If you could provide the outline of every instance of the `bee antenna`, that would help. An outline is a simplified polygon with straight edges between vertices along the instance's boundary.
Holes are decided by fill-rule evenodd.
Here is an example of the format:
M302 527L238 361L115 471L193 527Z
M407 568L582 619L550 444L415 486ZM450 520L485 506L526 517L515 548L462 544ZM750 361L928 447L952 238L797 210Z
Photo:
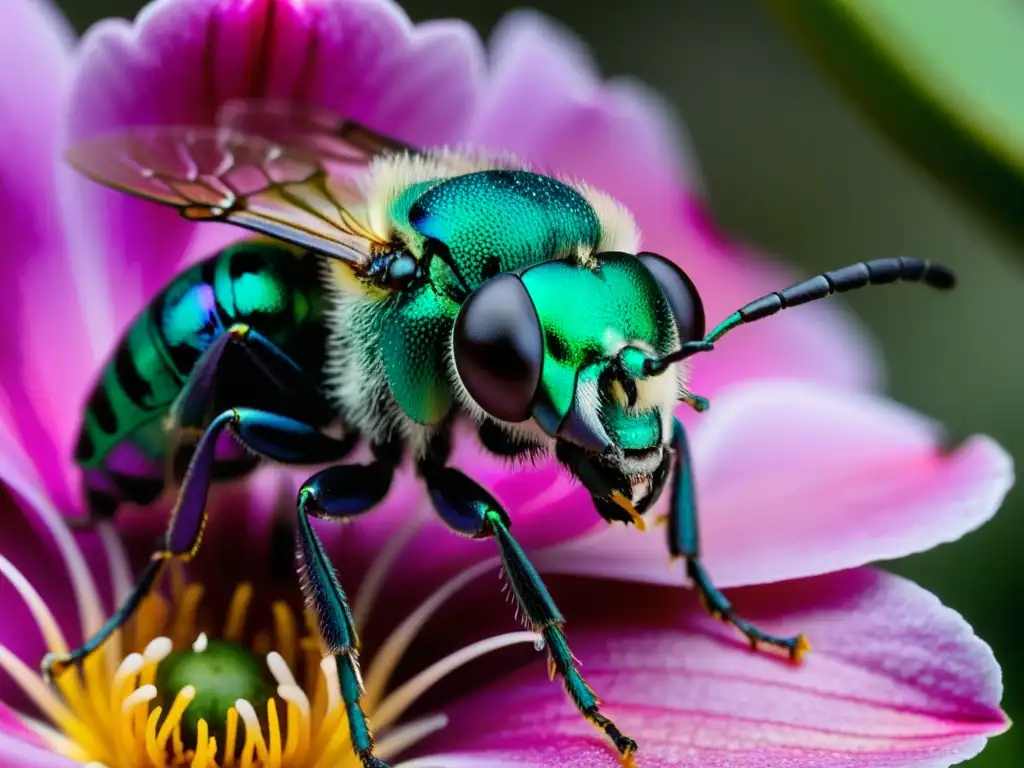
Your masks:
M780 291L774 292L749 303L728 317L713 329L703 340L686 342L679 349L660 358L651 358L644 362L645 375L657 375L671 364L697 353L712 350L716 341L736 327L773 315L781 310L824 298L834 293L840 293L871 285L884 284L898 281L921 282L937 289L946 290L953 288L956 283L955 275L949 268L919 258L893 257L857 263L808 278Z
M646 377L659 375L670 365L685 359L695 354L713 349L713 345L705 340L685 342L679 349L661 357L649 358L644 361L643 372Z

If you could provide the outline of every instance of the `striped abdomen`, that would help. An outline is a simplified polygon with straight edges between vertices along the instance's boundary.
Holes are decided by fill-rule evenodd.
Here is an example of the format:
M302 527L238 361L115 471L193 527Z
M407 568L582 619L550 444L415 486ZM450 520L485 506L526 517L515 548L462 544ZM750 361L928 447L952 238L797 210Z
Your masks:
M326 338L323 321L324 299L317 257L270 241L250 241L233 246L177 275L134 320L108 360L87 403L75 455L76 462L85 469L90 505L94 514L112 513L121 500L147 504L161 494L164 483L168 442L164 419L202 353L217 337L236 323L246 323L272 341L320 382ZM249 361L236 358L238 387L229 379L217 394L229 405L258 405L265 394Z

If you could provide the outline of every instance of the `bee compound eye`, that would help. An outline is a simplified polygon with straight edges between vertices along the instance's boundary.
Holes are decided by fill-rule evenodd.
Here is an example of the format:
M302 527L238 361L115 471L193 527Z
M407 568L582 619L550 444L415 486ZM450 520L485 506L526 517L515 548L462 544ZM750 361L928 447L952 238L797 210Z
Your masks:
M538 314L524 284L515 274L503 273L487 281L473 292L465 302L456 320L453 337L454 362L459 376L468 393L483 410L495 418L507 422L521 422L530 418L536 393L540 382L544 351L542 333Z
M674 316L681 343L703 339L705 334L705 315L702 299L690 277L679 267L668 259L653 253L641 253L637 256L657 282Z

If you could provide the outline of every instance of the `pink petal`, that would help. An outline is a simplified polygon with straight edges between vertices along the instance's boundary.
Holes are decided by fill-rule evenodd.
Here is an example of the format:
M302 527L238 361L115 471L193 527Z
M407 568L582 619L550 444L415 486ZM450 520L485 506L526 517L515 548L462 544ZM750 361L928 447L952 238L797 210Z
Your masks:
M587 679L603 701L603 711L639 742L638 764L649 768L738 766L936 768L965 760L981 750L987 738L1006 730L1007 721L999 706L1002 693L1000 670L990 651L958 614L942 606L935 597L908 581L867 568L810 580L739 591L735 597L741 609L770 629L806 632L815 648L800 666L745 648L727 628L709 619L691 597L656 589L603 584L600 601L593 598L597 585L589 583L590 605L615 606L614 612L571 614L569 638ZM428 751L475 758L486 765L612 767L616 757L589 724L575 712L560 686L547 681L542 662L446 709L452 723L429 747Z
M72 768L81 764L60 756L50 749L40 736L26 727L17 714L0 700L0 765L4 768L28 768L32 767L47 768Z
M721 394L691 436L701 510L700 521L706 562L715 581L722 586L763 583L829 572L922 551L959 538L984 523L995 513L1013 482L1012 459L990 437L973 436L954 449L947 449L937 425L904 407L871 395L841 392L805 382L774 381L745 385ZM681 583L681 568L669 568L662 528L645 534L609 527L538 556L538 563L550 570L665 583ZM586 504L578 493L567 507Z
M59 124L58 119L70 73L69 56L72 34L65 21L51 5L43 0L8 0L4 10L4 23L0 28L0 99L0 107L3 111L5 140L0 148L0 166L4 170L3 207L0 211L0 223L5 234L5 245L15 253L26 247L34 251L59 241L59 227L53 205L53 168ZM4 264L16 263L20 266L25 259L4 258Z
M584 180L613 194L633 210L654 209L660 205L671 205L671 197L665 197L682 183L696 177L691 151L682 141L682 128L674 122L663 99L631 79L603 83L587 50L575 35L537 13L526 11L508 14L498 26L491 43L492 70L489 84L469 129L467 139L488 149L514 152L542 169L555 170Z
M22 742L28 746L44 746L40 737L26 727L20 716L9 708L4 702L0 700L0 739L6 738Z
M58 519L54 506L30 460L12 434L0 428L0 554L9 559L39 593L71 643L81 642L83 638L70 574L56 544L43 521L43 510L49 508L54 519ZM38 665L47 649L31 615L16 591L0 577L0 642L31 667ZM107 600L110 594L105 558L97 536L84 535L76 541L84 556L86 565L97 580L101 598ZM0 701L15 705L26 703L6 677L0 672ZM110 611L109 600L104 608Z
M457 135L476 97L482 66L481 44L469 27L457 22L436 22L413 26L398 6L388 0L255 0L158 0L145 8L134 23L111 19L94 26L84 38L69 113L68 141L140 124L211 123L219 106L231 98L254 97L311 101L363 121L381 131L418 144L444 143ZM104 349L137 309L173 275L196 228L169 210L95 187L91 182L69 176L65 178L66 215L75 237L78 279L90 302L88 317L93 335ZM117 274L117 301L112 301L105 275Z
M53 7L41 0L12 0L5 8L0 36L0 111L5 117L5 139L0 148L0 200L0 231L4 232L6 255L2 260L0 279L9 290L0 315L0 322L7 329L0 344L0 382L14 428L32 451L44 473L45 482L52 493L67 499L65 475L77 420L73 413L78 404L75 388L79 377L68 373L87 371L90 359L62 241L54 180L60 114L70 75L71 30Z

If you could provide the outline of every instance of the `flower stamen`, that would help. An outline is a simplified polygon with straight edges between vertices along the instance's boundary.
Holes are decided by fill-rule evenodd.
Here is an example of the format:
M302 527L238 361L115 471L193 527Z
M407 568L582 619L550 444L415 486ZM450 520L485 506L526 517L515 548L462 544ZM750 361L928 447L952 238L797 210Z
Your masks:
M297 641L297 628L294 613L284 601L278 601L273 604L272 609L276 642L276 653L286 668L294 665L296 661Z
M181 689L176 696L156 738L157 746L163 754L175 730L179 725L186 709L196 695L196 687L189 685Z
M5 476L5 482L35 510L57 548L63 563L68 571L84 636L90 636L98 632L102 626L104 612L97 587L85 559L64 519L51 501L36 489L44 487L30 472L18 472Z
M165 764L164 754L157 750L157 724L162 713L162 707L156 706L149 714L146 724L144 741L146 752L155 768L164 768Z
M167 636L159 636L150 641L145 647L143 652L144 664L140 677L142 685L151 685L155 683L159 664L172 653L173 647L172 641Z
M282 753L281 729L277 711L276 701L272 697L267 703L268 731L269 744L268 745L268 760L269 764L268 768L281 768Z
M494 570L500 566L500 559L492 558L468 568L452 578L433 593L398 626L388 637L375 655L366 674L365 706L372 711L380 701L389 682L392 673L419 631L450 597L481 575Z
M237 739L239 718L237 709L232 707L227 711L225 749L223 761L224 767L233 766Z
M396 720L419 698L432 686L459 667L464 665L477 658L498 649L521 643L536 644L537 633L532 631L521 631L488 638L469 645L445 657L411 679L385 698L375 711L374 722L378 728L386 728Z
M399 530L388 539L369 567L352 608L354 625L358 634L362 634L368 624L371 612L383 587L387 576L403 551L420 529L426 516L421 510L409 516Z
M387 737L377 742L377 755L385 760L389 759L392 755L397 754L412 746L432 734L446 727L449 721L447 715L439 714L411 722L405 725L394 728Z
M181 601L178 605L176 621L171 634L173 645L179 647L187 642L191 638L196 637L196 615L205 591L202 584L194 582L188 584L183 593Z
M283 686L278 689L278 695L288 704L287 721L287 739L284 749L284 761L289 762L301 762L310 747L310 711L308 699L300 688Z
M6 646L0 645L0 669L8 674L15 683L46 716L74 739L91 741L90 732L79 724L72 713L28 666L12 653Z
M242 751L243 757L242 768L251 768L253 755L258 754L260 761L266 761L268 752L262 731L262 728L255 710L251 703L244 699L238 699L235 703L235 707L245 726L246 736Z
M17 568L4 556L0 555L0 577L12 586L29 610L48 647L59 654L68 653L67 642L57 623L55 618L38 592Z
M114 598L117 604L123 603L131 592L133 579L128 557L123 544L114 527L108 520L97 523L97 531L105 553Z
M60 745L58 751L74 760L85 762L89 760L89 755L77 744L66 735L47 724L26 716L22 716L22 723L28 729L34 732L47 742Z
M191 762L191 768L206 768L210 756L216 754L216 739L209 736L207 722L203 719L199 719L197 726L197 744L194 757Z
M171 602L156 591L145 598L132 622L104 648L120 650L122 644L138 649L111 663L106 652L90 655L80 667L69 667L53 680L62 699L9 650L0 645L0 670L6 670L59 730L40 724L35 729L56 751L83 764L117 768L360 768L352 748L348 717L339 686L337 658L323 655L316 616L307 609L301 617L283 600L270 605L267 625L249 630L245 627L255 591L249 582L236 586L221 632L197 631L201 625L209 628L209 616L200 614L204 585L188 581L176 566L170 567ZM445 715L434 715L397 726L399 719L426 690L459 667L491 651L519 643L536 643L535 632L517 632L481 640L445 657L386 695L391 674L426 621L463 586L498 563L493 559L463 571L435 592L390 634L367 673L363 705L378 734L378 753L386 760L448 724ZM15 585L53 652L66 652L66 642L49 608L24 576L8 561L0 557L0 574ZM408 524L385 549L363 596L377 596L389 567L419 527ZM103 538L114 583L123 581L121 549L114 533Z
M160 595L156 593L151 593L144 598L134 619L134 631L130 633L133 637L133 647L140 648L146 645L149 639L161 633L167 624L170 609L166 600ZM175 605L181 604L176 601Z
M248 610L253 594L253 588L251 584L243 583L236 588L230 604L222 637L229 642L238 642L241 638Z

